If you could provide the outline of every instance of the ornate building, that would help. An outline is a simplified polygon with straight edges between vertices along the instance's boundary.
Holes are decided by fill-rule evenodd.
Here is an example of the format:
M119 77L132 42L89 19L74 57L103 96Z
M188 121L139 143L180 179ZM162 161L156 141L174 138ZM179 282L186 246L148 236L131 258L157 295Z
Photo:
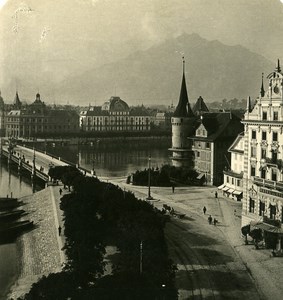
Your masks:
M101 107L95 106L81 112L80 115L80 126L82 131L149 131L151 127L151 119L149 114L145 107L143 106L132 108L129 107L127 103L118 97L112 96L109 100L104 103Z
M267 91L264 91L263 78L259 97L257 98L254 106L252 108L250 99L248 99L247 108L244 118L242 122L245 126L244 135L244 166L243 189L242 225L247 225L251 220L262 221L276 220L281 224L283 221L283 212L282 208L283 204L283 139L283 75L279 61L274 71L267 76L269 82Z
M57 134L76 133L79 129L79 116L75 111L67 110L55 110L48 107L46 105L40 98L40 94L37 92L35 101L31 104L26 106L22 106L17 92L14 103L18 109L14 109L9 112L6 117L6 137L23 138L43 137L47 134L52 134L59 135Z

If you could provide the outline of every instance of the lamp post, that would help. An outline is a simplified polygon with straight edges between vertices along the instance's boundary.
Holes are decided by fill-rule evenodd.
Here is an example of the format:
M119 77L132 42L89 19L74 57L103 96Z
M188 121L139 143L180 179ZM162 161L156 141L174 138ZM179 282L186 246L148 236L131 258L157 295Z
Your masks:
M151 156L149 156L148 161L148 197L145 199L149 200L153 200L153 197L151 195L151 189L150 191L151 185L150 187L151 183L150 173L151 165Z
M141 241L140 244L140 273L141 275L143 270L142 269L143 265L142 267L143 263L143 241Z

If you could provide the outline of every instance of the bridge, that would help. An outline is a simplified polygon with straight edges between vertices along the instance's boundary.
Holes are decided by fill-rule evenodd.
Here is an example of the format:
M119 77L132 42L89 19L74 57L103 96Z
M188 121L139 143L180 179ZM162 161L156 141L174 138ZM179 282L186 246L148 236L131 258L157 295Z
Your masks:
M16 145L2 145L1 154L2 157L7 158L8 164L13 163L17 165L19 173L23 170L28 171L31 175L31 179L39 178L45 182L48 183L51 179L48 173L50 167L59 166L76 166L74 163L66 161L65 160L45 152L22 146ZM92 176L92 171L82 168L77 166L79 170L83 172L85 175Z

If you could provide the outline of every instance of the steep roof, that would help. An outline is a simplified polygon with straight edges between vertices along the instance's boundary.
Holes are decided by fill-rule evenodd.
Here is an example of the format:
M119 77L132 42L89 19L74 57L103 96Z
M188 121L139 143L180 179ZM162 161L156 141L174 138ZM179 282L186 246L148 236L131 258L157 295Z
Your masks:
M202 97L200 96L197 100L197 101L194 106L192 110L195 115L199 115L203 112L209 112L209 110L204 101Z
M242 120L231 112L221 112L217 113L204 113L198 121L199 125L197 125L197 129L202 123L207 131L207 137L197 136L195 135L188 138L192 139L213 141L220 138L234 138L237 134L243 130L243 126L240 121Z
M183 72L181 88L180 92L179 101L175 111L173 115L175 117L193 117L194 115L191 108L189 103L187 90L186 83L184 67L184 58L183 60Z

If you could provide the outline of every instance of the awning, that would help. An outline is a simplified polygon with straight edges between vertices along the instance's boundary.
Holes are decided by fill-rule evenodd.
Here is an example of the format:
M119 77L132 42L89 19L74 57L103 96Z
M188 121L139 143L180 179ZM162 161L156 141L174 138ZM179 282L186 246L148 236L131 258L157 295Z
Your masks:
M225 184L223 184L219 186L218 189L220 189L220 190L224 188L225 186Z
M222 189L224 191L228 191L229 190L229 186L228 188L227 186Z
M203 173L202 173L198 175L197 178L198 179L200 180L201 179L206 175Z
M264 223L265 222L260 222L254 223L256 222L251 222L251 225L255 227L269 232L283 234L283 228L281 227L277 227L270 224Z
M228 193L232 193L236 190L232 189L227 190Z
M233 193L234 195L238 195L242 194L242 191L235 190Z

